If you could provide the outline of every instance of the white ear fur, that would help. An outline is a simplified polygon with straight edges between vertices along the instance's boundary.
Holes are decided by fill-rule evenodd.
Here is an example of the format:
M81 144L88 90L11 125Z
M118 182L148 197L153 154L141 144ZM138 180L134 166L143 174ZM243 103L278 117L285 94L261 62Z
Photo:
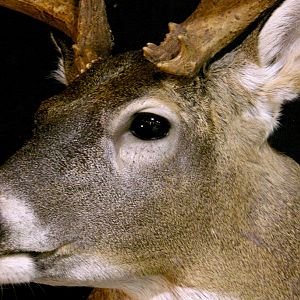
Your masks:
M53 70L50 75L50 77L54 78L56 80L65 85L69 85L68 84L65 71L64 64L63 54L62 51L57 42L55 39L54 35L51 32L51 39L55 48L56 48L57 52L59 55L57 59L57 69Z
M268 70L268 79L263 89L266 94L270 96L272 95L273 101L281 103L286 100L291 100L297 97L297 95L300 91L300 0L285 0L281 6L275 10L275 11L266 23L260 33L259 38L259 43L258 47L261 66Z
M286 0L271 16L261 31L259 38L259 53L262 65L267 66L276 63L283 65L286 61L290 53L294 51L295 45L299 43L300 37L300 0Z
M67 86L68 84L67 79L65 73L64 62L62 57L60 57L59 59L58 57L57 68L58 69L53 70L49 76L61 83Z

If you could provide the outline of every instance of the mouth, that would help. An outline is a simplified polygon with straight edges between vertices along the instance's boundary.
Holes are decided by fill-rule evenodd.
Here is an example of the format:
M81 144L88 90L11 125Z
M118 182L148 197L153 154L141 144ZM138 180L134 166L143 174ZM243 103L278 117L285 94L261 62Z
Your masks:
M4 251L0 252L0 286L3 284L14 284L30 282L34 281L42 267L42 266L39 262L43 261L63 255L68 255L70 250L68 245L64 245L56 249L48 251L41 252L31 251L24 251L20 250L16 251Z
M74 244L73 242L69 242L62 245L52 250L46 251L36 251L20 250L14 251L16 250L10 250L0 251L0 259L4 257L8 257L18 255L26 255L31 257L35 259L42 259L54 256L60 256L64 255L65 256L72 253L74 250Z
M54 250L41 252L33 251L24 251L20 250L16 251L8 251L0 252L0 260L4 258L22 256L27 256L32 258L33 259L40 259L49 257L54 255L57 251L57 249Z

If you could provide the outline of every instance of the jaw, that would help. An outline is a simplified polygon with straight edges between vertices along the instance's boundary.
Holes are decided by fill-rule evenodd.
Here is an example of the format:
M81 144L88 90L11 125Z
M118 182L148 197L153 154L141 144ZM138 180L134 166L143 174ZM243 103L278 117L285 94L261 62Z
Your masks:
M215 292L205 290L195 287L178 286L171 283L161 275L155 276L148 276L134 277L134 276L116 279L97 281L92 280L78 281L73 279L69 279L63 282L63 286L87 286L106 289L107 293L115 297L115 290L122 291L120 299L137 300L135 299L144 300L211 300L239 300L239 298ZM53 285L62 285L61 281L39 279L34 281L37 283Z
M12 284L33 282L51 285L79 286L106 287L116 281L122 280L131 276L127 271L108 262L102 256L86 255L57 255L54 251L46 253L25 253L9 254L0 256L0 285L5 284Z
M32 282L51 285L78 286L85 286L123 290L131 299L150 300L171 300L180 299L184 300L205 299L221 300L238 299L223 295L213 292L199 289L196 287L189 287L177 286L169 282L165 277L158 275L149 275L147 276L134 272L127 267L114 265L100 256L90 255L79 255L61 256L40 254L36 256L29 253L23 253L4 256L0 257L0 284L10 284Z
M72 254L64 253L60 250L55 255L37 260L37 264L40 271L37 278L34 281L38 283L53 285L76 286L81 286L98 287L102 288L107 287L117 280L131 276L130 272L112 263L100 254L95 255L93 254Z

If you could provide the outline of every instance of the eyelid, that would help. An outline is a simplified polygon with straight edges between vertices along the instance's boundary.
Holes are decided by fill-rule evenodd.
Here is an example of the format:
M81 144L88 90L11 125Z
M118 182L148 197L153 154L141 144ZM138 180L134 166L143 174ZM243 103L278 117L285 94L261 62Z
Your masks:
M179 110L176 104L167 102L154 98L150 98L142 98L131 103L125 108L121 110L119 114L113 119L108 129L110 134L113 136L117 136L121 134L125 131L129 129L130 123L132 122L133 118L136 113L147 112L155 114L165 118L169 121L171 125L175 125L180 123L179 121L180 115L177 113Z

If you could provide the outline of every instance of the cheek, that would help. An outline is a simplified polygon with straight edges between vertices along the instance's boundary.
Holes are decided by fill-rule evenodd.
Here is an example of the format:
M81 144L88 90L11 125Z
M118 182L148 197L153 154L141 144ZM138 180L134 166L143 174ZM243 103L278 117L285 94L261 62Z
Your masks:
M114 146L115 148L115 161L117 169L120 171L128 169L133 169L137 172L144 169L151 168L170 163L173 158L177 156L178 146L178 138L175 134L171 132L167 137L160 139L156 140L144 141L140 140L135 137L130 133L126 133L120 137Z

